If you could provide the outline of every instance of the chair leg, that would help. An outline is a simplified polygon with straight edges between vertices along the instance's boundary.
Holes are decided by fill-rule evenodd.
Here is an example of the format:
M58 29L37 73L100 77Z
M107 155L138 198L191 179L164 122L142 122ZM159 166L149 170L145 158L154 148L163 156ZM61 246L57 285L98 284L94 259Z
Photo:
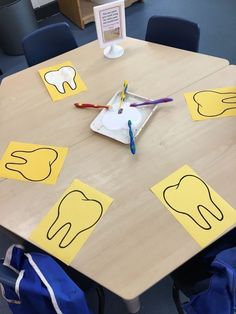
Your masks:
M100 286L99 285L96 289L98 297L98 314L104 314L105 306L105 296L104 289Z
M184 314L184 313L181 303L179 294L179 290L176 286L174 282L172 288L172 295L174 302L176 306L176 308L178 312L178 314Z

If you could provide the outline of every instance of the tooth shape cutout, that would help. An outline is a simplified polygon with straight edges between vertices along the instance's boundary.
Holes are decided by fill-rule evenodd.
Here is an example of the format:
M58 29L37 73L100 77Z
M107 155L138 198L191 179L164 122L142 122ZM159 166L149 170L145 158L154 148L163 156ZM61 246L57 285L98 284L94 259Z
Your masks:
M66 194L60 202L58 207L58 211L57 216L55 220L48 230L47 235L48 240L52 240L58 233L62 235L62 238L59 244L59 248L65 248L69 246L81 233L93 227L100 219L103 213L103 206L99 201L92 199L87 198L83 192L79 190L74 190ZM76 221L72 221L75 212L77 213L77 217Z
M5 164L5 168L9 170L18 172L26 179L30 181L42 181L48 178L52 171L52 166L58 157L58 152L51 148L44 147L33 150L29 151L18 150L11 153L11 156L17 158L15 159L20 161L16 162L10 162ZM31 170L34 169L34 171Z
M200 115L207 117L214 117L222 115L225 112L229 110L236 109L236 93L222 93L214 91L208 90L204 90L206 91L201 91L194 94L193 99L197 104L198 106L197 110ZM209 97L211 100L212 106L207 102L206 101L206 97Z
M201 179L196 176L192 175L185 175L179 180L178 184L167 187L163 192L163 196L165 201L169 207L180 214L186 215L196 223L200 227L205 230L211 229L211 225L204 216L208 211L208 218L211 214L217 221L222 221L224 217L222 212L212 199L209 188ZM192 191L195 191L194 197ZM192 195L192 197L189 196Z
M65 94L65 84L68 84L71 89L74 90L76 89L76 84L75 79L76 73L75 69L69 66L66 66L62 67L58 70L47 72L44 76L46 82L56 87L56 88L60 93Z

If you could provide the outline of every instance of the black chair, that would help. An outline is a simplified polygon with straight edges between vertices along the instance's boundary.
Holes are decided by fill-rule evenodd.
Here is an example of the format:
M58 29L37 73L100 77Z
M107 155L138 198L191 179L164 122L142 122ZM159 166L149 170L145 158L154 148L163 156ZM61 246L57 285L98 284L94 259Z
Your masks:
M198 51L200 35L200 30L199 25L195 23L181 18L164 16L153 16L149 19L147 27L145 40L151 42L173 47L191 51L196 52Z
M74 282L78 284L80 288L84 291L85 295L89 297L88 298L89 300L91 296L91 302L88 302L92 309L95 314L104 314L105 310L105 295L104 288L100 285L83 275L71 267L64 264L57 259L56 260L68 275L69 277L73 279Z
M69 26L66 22L62 22L39 28L23 38L23 49L28 65L32 66L39 63L69 51L78 47L77 43Z
M0 86L1 84L3 74L3 72L0 68Z
M188 298L201 292L207 289L209 285L211 276L212 275L210 271L205 269L201 270L197 264L198 259L195 257L195 263L188 262L177 270L171 274L173 280L172 291L172 295L178 314L184 314L184 312L180 295L180 292L184 294Z
M212 271L211 264L218 253L224 250L231 248L236 247L236 227L219 239L187 262L181 266L171 274L173 281L172 292L172 296L175 303L178 314L184 314L182 303L180 296L180 291L188 298L201 292L206 290L209 286L211 277L213 273Z

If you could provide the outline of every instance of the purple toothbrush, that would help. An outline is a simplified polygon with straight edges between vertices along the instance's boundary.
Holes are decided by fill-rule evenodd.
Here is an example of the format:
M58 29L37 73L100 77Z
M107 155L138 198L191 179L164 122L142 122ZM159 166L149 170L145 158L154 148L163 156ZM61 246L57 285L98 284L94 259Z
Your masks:
M147 101L140 103L134 103L130 104L130 107L137 107L145 105L151 105L163 103L173 101L173 99L171 98L160 98L162 99L152 100L154 101L149 100L151 101Z

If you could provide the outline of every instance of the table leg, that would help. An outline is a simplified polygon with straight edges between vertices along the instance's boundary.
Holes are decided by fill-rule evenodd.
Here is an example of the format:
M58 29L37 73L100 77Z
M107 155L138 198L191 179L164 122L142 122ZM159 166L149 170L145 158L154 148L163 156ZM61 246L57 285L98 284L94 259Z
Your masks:
M141 306L139 297L135 298L131 300L124 300L124 302L126 305L129 312L130 313L134 314L139 312Z

